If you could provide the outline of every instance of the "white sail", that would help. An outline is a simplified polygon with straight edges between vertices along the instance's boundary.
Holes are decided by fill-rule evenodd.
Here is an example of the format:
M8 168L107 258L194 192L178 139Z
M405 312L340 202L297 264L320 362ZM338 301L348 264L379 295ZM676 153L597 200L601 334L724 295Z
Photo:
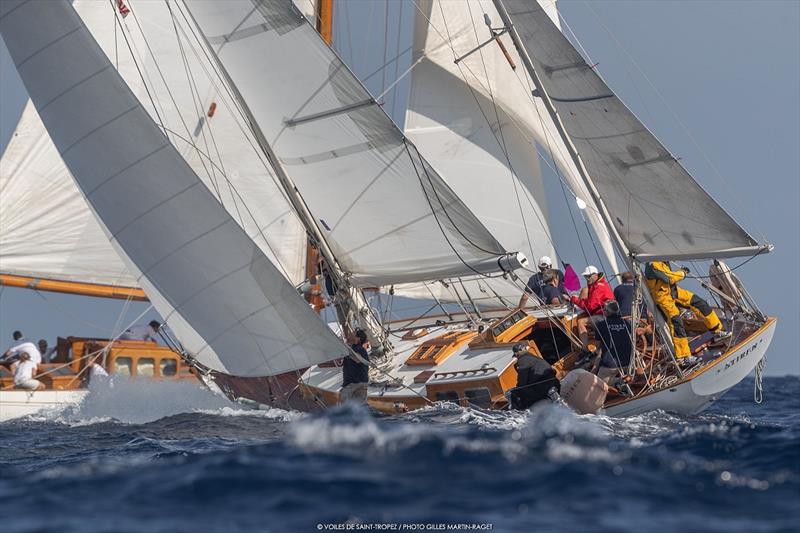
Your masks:
M190 12L243 97L264 136L305 201L340 264L355 285L370 286L432 279L501 270L496 260L505 253L503 248L400 132L354 76L287 0L235 0L222 2L187 2Z
M447 176L475 175L482 171L491 184L492 198L485 198L484 215L507 219L515 214L515 224L497 227L487 222L467 198L470 193L461 189L454 180L449 183L506 247L519 238L522 218L514 190L509 183L509 160L518 180L525 185L529 198L523 198L524 220L530 234L537 235L541 241L530 247L535 256L549 254L550 241L546 234L546 201L542 190L537 163L536 142L553 158L570 190L589 207L583 211L595 232L608 264L613 271L618 270L611 238L596 207L541 100L531 94L533 87L509 36L499 37L517 69L512 67L497 43L492 43L465 57L492 36L484 18L487 14L495 29L503 25L492 2L477 0L450 1L420 0L416 11L413 47L413 66L406 126L407 133L427 151L438 144L438 153L430 156L433 163ZM557 22L555 1L542 2ZM535 210L544 217L543 225L534 214ZM445 129L455 132L446 139ZM444 173L443 160L450 160ZM471 163L481 161L481 168Z
M39 278L137 288L137 282L113 249L66 169L32 103L28 102L15 131L0 160L0 273Z
M189 22L162 2L125 2L131 13L126 17L115 14L115 3L78 0L73 5L90 32L153 118L163 125L174 145L224 206L293 284L304 279L306 237L304 229L272 176L272 171L236 108L236 104L213 69ZM135 279L126 270L80 194L32 105L28 104L0 163L0 272L51 279L135 286Z
M340 356L346 350L330 329L317 318L296 291L221 205L159 129L115 69L68 2L45 2L5 1L0 4L0 33L34 104L58 150L87 199L132 270L141 272L140 282L158 310L187 347L203 364L235 376L271 375L296 369Z
M687 172L678 161L647 129L620 100L576 50L537 3L523 0L508 0L503 3L538 74L585 166L593 183L610 212L616 229L632 254L640 259L659 258L704 258L754 254L767 249L761 246L726 213Z

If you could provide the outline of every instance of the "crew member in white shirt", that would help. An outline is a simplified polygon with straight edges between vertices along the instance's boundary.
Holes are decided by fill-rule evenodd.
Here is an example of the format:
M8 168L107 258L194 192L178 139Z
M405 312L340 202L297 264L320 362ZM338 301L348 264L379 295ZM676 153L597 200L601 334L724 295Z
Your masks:
M146 326L133 326L127 329L119 338L123 340L134 340L158 342L157 332L161 325L158 321L153 320Z
M10 348L4 352L3 359L6 359L21 355L23 352L28 353L32 362L38 366L42 361L42 356L37 346L32 342L24 338L20 331L14 331L12 337L13 335L14 342Z
M16 368L14 374L14 385L16 389L33 390L44 389L45 387L43 383L33 377L36 370L37 366L31 359L30 355L26 352L22 352L19 356L19 362L16 364Z

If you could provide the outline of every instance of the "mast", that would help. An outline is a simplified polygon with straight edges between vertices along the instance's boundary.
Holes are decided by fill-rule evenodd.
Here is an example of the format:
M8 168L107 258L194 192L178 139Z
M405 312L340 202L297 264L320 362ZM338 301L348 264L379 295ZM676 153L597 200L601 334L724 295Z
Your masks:
M309 241L306 248L306 259L305 272L306 278L310 283L310 288L305 295L305 299L311 304L317 313L321 313L324 306L324 302L321 292L320 274L318 271L320 256L318 249ZM316 21L316 29L322 38L328 46L332 46L333 17L333 0L317 0L315 7Z

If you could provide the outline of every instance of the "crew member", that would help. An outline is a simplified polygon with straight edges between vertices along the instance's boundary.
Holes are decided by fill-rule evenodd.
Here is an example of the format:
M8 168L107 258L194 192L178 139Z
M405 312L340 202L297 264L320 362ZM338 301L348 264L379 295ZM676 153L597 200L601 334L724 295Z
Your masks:
M509 391L509 397L512 409L526 409L535 403L548 398L550 389L555 388L558 392L560 388L560 383L556 376L555 370L543 359L530 353L525 344L515 344L512 349L513 356L516 360L515 366L517 373L517 386Z
M57 346L49 347L47 341L44 339L40 339L37 344L42 357L42 362L49 362L56 357L57 353Z
M558 287L565 292L564 285L564 274L560 270L552 268L552 261L550 257L546 256L542 256L539 260L538 265L539 271L531 276L528 281L519 302L518 307L523 308L527 303L530 293L534 294L541 299L543 298L544 275L546 271L553 270L558 278Z
M621 283L613 290L614 299L619 303L620 313L623 317L632 317L632 309L635 297L635 292L634 277L631 272L627 271L621 274ZM639 318L645 318L648 316L646 307L642 302L639 309Z
M133 326L125 330L125 331L119 338L123 340L132 340L158 342L158 331L161 325L157 320L151 320L147 326Z
M559 280L556 269L548 269L543 274L542 279L543 283L542 288L542 301L547 305L559 305L570 301L569 293L565 290L563 284L559 285Z
M33 362L30 355L26 352L19 353L19 360L14 371L14 376L13 380L15 388L27 390L37 390L46 388L39 380L33 378L35 372L38 365Z
M366 348L367 342L367 336L364 330L358 329L348 335L348 342L353 353L343 359L343 384L340 393L340 403L351 401L365 403L367 397L369 377L369 355Z
M588 265L582 274L588 285L582 289L579 296L572 296L571 300L577 306L586 312L589 316L582 316L577 319L577 327L580 340L585 347L588 343L588 328L590 323L594 324L604 319L603 312L603 307L606 301L614 299L613 294L611 289L603 274L594 265Z
M598 349L601 355L597 376L608 384L612 384L613 380L618 376L620 369L629 366L633 348L630 323L621 316L618 301L610 300L604 304L604 320L594 324L602 345Z
M42 361L42 356L37 346L32 342L26 339L20 331L14 331L12 335L14 342L3 354L3 358L4 362L10 362L17 359L23 352L27 353L34 364L38 366Z
M715 333L714 338L715 342L721 341L731 336L730 332L725 331L717 315L707 302L688 290L678 287L677 283L683 280L690 271L686 266L677 271L672 271L669 262L663 261L654 261L647 264L645 270L646 282L655 302L664 315L669 326L677 359L687 359L681 362L685 364L690 364L694 362L689 345L687 333L681 318L679 307L690 309L698 316L702 317L708 330Z

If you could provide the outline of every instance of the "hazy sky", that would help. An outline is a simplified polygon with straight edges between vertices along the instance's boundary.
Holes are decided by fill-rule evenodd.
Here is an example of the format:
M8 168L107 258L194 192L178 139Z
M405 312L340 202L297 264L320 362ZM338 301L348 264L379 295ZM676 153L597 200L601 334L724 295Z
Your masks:
M608 83L703 185L753 236L775 244L775 253L755 259L737 270L763 309L781 319L769 355L768 374L800 373L800 322L797 309L800 296L797 274L800 264L800 103L800 1L775 1L559 1L559 10ZM73 335L104 336L110 332L125 304L119 302L6 288L0 292L0 345L10 341L11 330L21 329L32 338ZM384 64L383 44L388 43L388 59L409 47L413 4L408 0L390 2L388 9L389 35L384 39L384 3L380 0L339 0L336 15L337 48L356 73L362 78ZM25 95L4 45L0 44L0 149L4 148L19 116ZM585 263L555 177L543 164L553 233L566 260L580 266ZM398 63L371 77L366 83L376 95L410 64L406 53ZM386 109L401 122L408 83L401 83L387 96ZM130 304L122 323L127 323L147 308L147 304ZM158 316L151 310L143 320ZM730 259L731 267L743 260ZM349 28L352 39L343 39ZM587 249L590 263L595 258Z

